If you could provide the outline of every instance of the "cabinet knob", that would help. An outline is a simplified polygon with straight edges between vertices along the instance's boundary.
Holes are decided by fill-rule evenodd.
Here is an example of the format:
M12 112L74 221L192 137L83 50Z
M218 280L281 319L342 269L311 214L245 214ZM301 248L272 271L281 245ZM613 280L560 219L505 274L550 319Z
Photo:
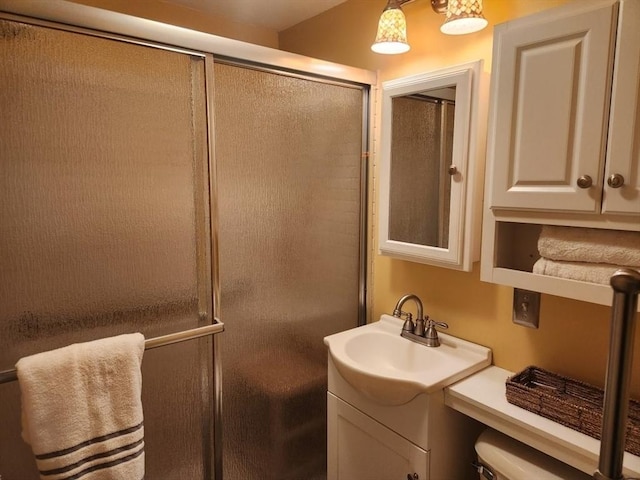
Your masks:
M456 165L450 165L448 169L448 174L452 176L458 173L458 170Z
M613 174L609 176L607 180L607 184L612 188L619 188L623 186L624 184L624 177L620 174Z
M593 182L592 178L588 175L583 175L578 178L577 182L577 186L580 188L585 189L589 188L592 186Z

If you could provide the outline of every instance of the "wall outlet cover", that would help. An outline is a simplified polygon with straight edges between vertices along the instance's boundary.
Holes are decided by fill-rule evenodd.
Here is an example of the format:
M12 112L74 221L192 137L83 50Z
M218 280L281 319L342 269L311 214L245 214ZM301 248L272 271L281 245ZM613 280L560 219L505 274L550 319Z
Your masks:
M531 328L537 329L539 325L540 299L541 295L539 292L535 292L522 289L514 288L513 303L513 323Z

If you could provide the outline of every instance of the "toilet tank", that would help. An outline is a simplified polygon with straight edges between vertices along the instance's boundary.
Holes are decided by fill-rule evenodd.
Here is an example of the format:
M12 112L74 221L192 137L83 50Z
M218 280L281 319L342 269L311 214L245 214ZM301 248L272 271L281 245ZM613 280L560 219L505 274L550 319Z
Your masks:
M593 480L593 477L503 434L491 429L486 429L477 439L475 447L478 456L480 480L530 480L534 479L545 480Z

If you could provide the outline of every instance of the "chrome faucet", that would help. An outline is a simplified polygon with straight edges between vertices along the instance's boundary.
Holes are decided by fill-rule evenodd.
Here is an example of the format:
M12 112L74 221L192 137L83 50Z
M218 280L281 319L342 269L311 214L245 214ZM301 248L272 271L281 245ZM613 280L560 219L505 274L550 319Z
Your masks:
M423 315L423 305L421 300L414 294L406 294L399 299L393 311L393 316L400 318L405 318L401 333L401 336L415 342L431 347L436 347L440 346L440 342L436 328L436 326L447 329L449 325L443 322L438 322ZM417 311L416 313L417 317L414 324L411 313L405 312L401 309L408 300L412 300L415 302Z

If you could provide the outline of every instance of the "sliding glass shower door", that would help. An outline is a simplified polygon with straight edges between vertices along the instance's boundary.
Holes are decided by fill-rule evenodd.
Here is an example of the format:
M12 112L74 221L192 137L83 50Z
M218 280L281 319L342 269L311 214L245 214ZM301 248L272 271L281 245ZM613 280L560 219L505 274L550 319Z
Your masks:
M78 342L139 330L149 338L212 323L208 184L208 152L204 57L76 31L64 30L0 19L0 296L0 370L10 369L20 357ZM212 479L212 350L210 339L186 342L145 352L143 363L143 403L145 428L146 478L168 480ZM35 480L39 478L30 448L21 439L19 388L17 382L0 384L0 477L4 480Z
M363 162L365 88L355 85L332 83L239 65L216 63L214 69L214 145L217 182L221 311L226 330L221 342L224 480L290 480L326 478L326 353L323 336L357 326L363 312L362 297L363 209L362 190L365 182Z

